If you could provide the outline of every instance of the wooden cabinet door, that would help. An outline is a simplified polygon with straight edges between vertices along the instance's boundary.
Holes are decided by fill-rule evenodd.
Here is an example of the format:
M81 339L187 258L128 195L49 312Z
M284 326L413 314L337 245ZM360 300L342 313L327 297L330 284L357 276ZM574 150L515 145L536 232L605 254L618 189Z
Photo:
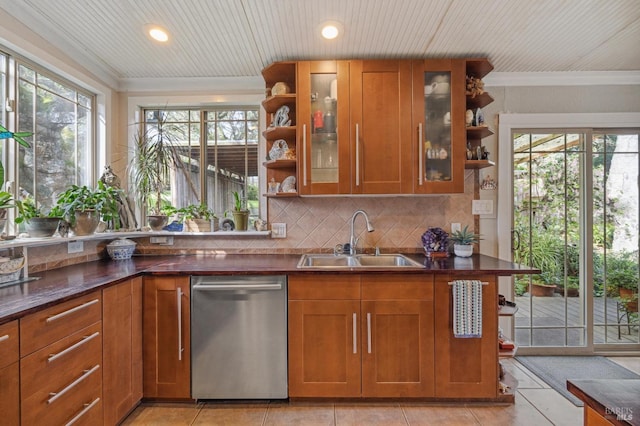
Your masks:
M143 293L143 389L144 397L151 398L190 398L190 284L189 277L175 276L150 276L144 278Z
M103 397L104 425L116 425L135 407L142 397L142 278L138 277L107 288L103 290Z
M297 118L299 134L299 149L298 156L300 164L298 168L299 174L299 193L304 195L347 194L351 191L350 183L349 120L349 61L305 61L298 63L298 91Z
M433 360L433 303L419 300L411 301L402 300L398 301L362 301L362 397L429 397L434 395Z
M428 193L464 193L464 174L466 150L465 108L466 104L465 87L465 59L426 59L413 62L413 104L412 143L414 155L414 192L419 194Z
M411 77L411 60L374 60L360 61L350 61L350 114L351 166L352 173L351 192L355 194L392 194L409 193L413 192L412 151L411 111L412 84Z
M359 332L360 310L360 300L295 300L289 302L289 397L359 397L361 389L360 340Z
M0 325L0 413L2 413L2 420L0 423L10 426L16 426L20 424L20 393L19 370L19 333L18 320Z
M482 314L482 338L455 338L453 334L452 305L453 301L452 292L452 286L448 284L454 279L465 279L465 277L453 277L445 275L436 275L435 286L435 361L436 397L449 398L496 398L498 394L498 356L497 333L498 328L497 301L497 286L495 276L486 276L466 277L470 279L478 279L488 284L483 286L482 297L483 301Z

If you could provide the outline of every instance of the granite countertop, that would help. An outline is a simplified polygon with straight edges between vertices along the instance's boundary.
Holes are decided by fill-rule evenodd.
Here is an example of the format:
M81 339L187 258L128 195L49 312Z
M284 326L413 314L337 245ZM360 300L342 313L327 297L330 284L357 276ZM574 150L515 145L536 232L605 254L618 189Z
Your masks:
M537 270L488 256L475 255L470 258L461 258L453 257L436 260L430 260L421 255L409 255L415 260L424 265L424 269L411 268L406 270L388 269L363 270L357 268L336 270L296 269L300 254L234 254L226 255L135 256L129 260L112 261L107 259L69 266L31 275L31 281L0 288L0 324L64 301L142 274L173 275L278 274L322 274L333 273L357 274L374 273L378 274L397 273L420 274L476 275L487 274L496 275L531 274Z

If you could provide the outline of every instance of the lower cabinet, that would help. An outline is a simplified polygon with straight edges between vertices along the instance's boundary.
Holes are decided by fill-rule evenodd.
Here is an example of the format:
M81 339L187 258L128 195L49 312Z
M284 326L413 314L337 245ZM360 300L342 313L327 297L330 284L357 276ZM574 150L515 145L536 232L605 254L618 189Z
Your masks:
M142 397L142 277L137 277L109 287L102 291L103 302L103 397L104 425L108 426L117 424L134 409Z
M0 421L3 425L12 426L20 424L20 397L19 374L19 328L17 320L1 325L0 326L0 413L2 413L2 420Z
M445 398L480 398L495 399L498 395L498 350L497 346L498 318L496 313L497 297L497 288L496 277L492 275L467 277L441 275L437 275L435 281L435 339L437 343L435 347L436 379L436 397ZM482 294L483 303L482 314L482 338L455 338L453 334L453 305L452 286L448 284L455 279L466 279L481 280L484 284Z
M143 334L144 338L143 357L143 394L145 398L190 399L190 282L188 276L145 276L143 282Z
M27 425L37 424L43 421L47 424L103 424L102 399L102 353L101 292L97 291L90 294L58 304L20 319L20 369L21 423Z
M434 394L433 363L433 276L429 275L331 275L289 276L289 397L428 397Z

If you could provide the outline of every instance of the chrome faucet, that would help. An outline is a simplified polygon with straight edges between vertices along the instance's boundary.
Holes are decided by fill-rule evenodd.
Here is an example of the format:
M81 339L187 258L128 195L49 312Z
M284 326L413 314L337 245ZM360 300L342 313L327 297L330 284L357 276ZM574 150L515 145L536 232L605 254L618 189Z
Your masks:
M356 217L361 213L364 217L366 222L367 232L373 232L374 228L370 222L366 212L363 210L357 210L353 215L351 219L351 230L349 244L349 255L355 255L357 251L356 247L358 239L355 237L354 230L354 226Z

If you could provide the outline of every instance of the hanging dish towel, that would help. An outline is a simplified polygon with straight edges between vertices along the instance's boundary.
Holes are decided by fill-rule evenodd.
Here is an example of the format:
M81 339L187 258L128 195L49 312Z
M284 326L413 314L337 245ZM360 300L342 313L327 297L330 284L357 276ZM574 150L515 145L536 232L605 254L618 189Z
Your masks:
M482 337L482 285L481 281L475 280L455 280L452 285L453 287L453 329L454 337L459 338L477 338Z

